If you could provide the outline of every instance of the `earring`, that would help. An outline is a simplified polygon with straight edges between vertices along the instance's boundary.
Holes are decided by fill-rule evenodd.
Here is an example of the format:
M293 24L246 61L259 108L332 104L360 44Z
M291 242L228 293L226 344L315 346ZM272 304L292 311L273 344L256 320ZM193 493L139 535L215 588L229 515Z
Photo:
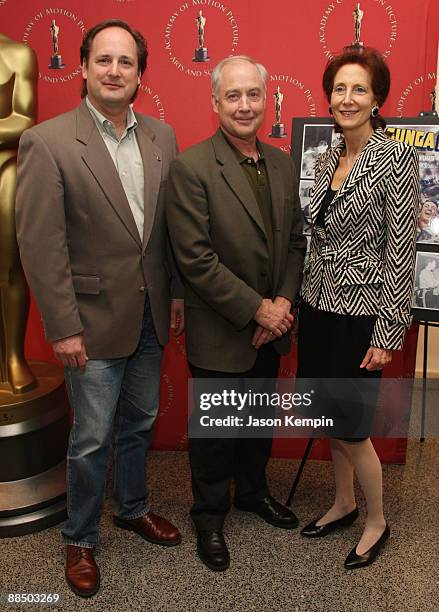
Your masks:
M376 118L378 116L379 112L379 107L376 105L374 105L371 110L371 117Z
M328 110L330 115L333 115L332 107L330 105Z

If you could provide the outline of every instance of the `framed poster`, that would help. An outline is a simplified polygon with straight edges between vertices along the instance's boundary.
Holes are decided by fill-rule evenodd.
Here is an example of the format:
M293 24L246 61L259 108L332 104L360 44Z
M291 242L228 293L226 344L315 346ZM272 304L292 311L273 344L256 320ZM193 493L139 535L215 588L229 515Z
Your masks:
M436 316L439 312L439 253L433 251L429 252L424 250L418 250L416 254L415 281L413 307L417 309L432 311L429 317L431 321L431 315Z
M335 133L333 126L333 120L329 118L293 118L292 131L291 152L299 181L299 190L304 226L304 234L310 236L309 211L310 190L314 182L314 165L319 155L338 142L340 136Z
M439 321L439 306L435 306L439 301L434 298L439 292L439 119L435 117L417 117L415 118L386 118L387 125L386 131L390 138L400 141L415 147L419 155L421 200L419 209L416 240L417 251L415 288L413 298L413 314L416 319L428 321ZM333 128L333 119L329 117L319 118L293 118L292 124L291 152L299 180L299 187L301 206L304 218L304 233L310 236L309 211L310 191L314 181L314 165L318 155L337 143L341 137ZM431 286L425 287L428 278Z
M417 227L416 246L415 281L412 310L415 319L425 321L439 321L439 118L428 117L386 119L388 125L386 130L390 137L416 147L419 156L420 174L420 192L421 196Z

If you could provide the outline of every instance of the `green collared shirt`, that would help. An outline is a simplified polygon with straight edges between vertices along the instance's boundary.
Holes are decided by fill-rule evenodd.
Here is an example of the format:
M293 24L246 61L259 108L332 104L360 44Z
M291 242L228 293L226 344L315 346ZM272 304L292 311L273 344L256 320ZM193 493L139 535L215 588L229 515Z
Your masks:
M143 162L138 144L136 135L137 121L131 106L128 108L126 128L120 138L118 138L114 124L99 112L86 97L86 103L115 165L134 218L140 237L143 238L144 215L144 173Z
M234 152L249 183L255 196L262 219L265 232L267 239L267 245L269 261L268 280L265 298L272 292L273 278L274 254L274 245L272 219L272 204L271 193L268 174L266 167L265 160L259 146L258 147L258 160L255 162L253 158L243 155L227 138L223 131L222 133L225 139Z

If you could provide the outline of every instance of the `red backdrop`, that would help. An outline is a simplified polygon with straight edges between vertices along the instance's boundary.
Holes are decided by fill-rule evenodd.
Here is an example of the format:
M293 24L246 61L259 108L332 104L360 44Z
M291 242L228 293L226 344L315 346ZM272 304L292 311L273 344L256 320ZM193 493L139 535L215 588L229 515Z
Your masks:
M282 117L290 137L290 121L293 116L327 116L327 105L321 90L321 76L327 58L354 38L353 10L356 4L353 0L315 0L311 2L230 0L162 0L158 2L139 0L102 0L95 2L80 0L25 0L0 0L0 31L32 47L37 53L40 71L38 84L39 106L38 120L43 121L78 105L81 80L79 65L79 48L83 31L101 20L115 17L125 20L145 34L149 48L149 66L143 78L141 91L135 103L135 110L152 115L173 125L181 150L209 136L216 128L216 118L210 108L210 70L220 59L231 54L249 54L261 61L269 70L266 120L259 135L267 140L274 117L273 94L278 84L284 94ZM391 0L361 0L361 8L364 12L360 39L384 52L392 73L392 89L382 113L388 116L412 116L430 106L429 93L435 85L439 23L439 3L435 0ZM156 448L186 448L187 372L183 341L170 343L165 353L162 375L162 396L154 443ZM32 302L25 349L29 358L53 360L51 349L44 341L38 312ZM415 328L407 338L404 351L395 355L393 366L387 375L406 376L414 372L417 332ZM206 18L205 41L211 60L207 63L194 63L192 59L198 42L195 18L200 8ZM406 444L404 440L384 440L376 443L383 461L404 461ZM59 70L48 69L53 44L49 29L52 18L60 28L59 48L65 67ZM304 444L297 440L276 440L274 446L274 455L293 456L299 455ZM291 375L294 370L294 348L292 356L283 360L281 375ZM313 457L327 457L327 444L316 445ZM270 142L290 153L289 138Z

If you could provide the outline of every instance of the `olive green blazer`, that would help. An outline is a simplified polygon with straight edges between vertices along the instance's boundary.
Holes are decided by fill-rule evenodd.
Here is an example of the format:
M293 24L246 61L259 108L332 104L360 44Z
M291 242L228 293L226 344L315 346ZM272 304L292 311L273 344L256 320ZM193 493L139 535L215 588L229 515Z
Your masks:
M267 238L256 198L234 152L219 131L214 136L180 154L171 165L169 177L166 208L170 236L176 259L185 287L185 313L186 345L189 362L201 368L227 372L242 372L252 368L258 354L251 343L256 324L253 318L262 300L263 288L267 286L268 260ZM302 234L302 222L295 171L290 157L270 145L259 143L264 156L270 183L272 203L272 221L274 240L273 297L280 294L294 302L300 287L306 242ZM290 349L291 338L287 335L274 343L279 353L287 353Z

